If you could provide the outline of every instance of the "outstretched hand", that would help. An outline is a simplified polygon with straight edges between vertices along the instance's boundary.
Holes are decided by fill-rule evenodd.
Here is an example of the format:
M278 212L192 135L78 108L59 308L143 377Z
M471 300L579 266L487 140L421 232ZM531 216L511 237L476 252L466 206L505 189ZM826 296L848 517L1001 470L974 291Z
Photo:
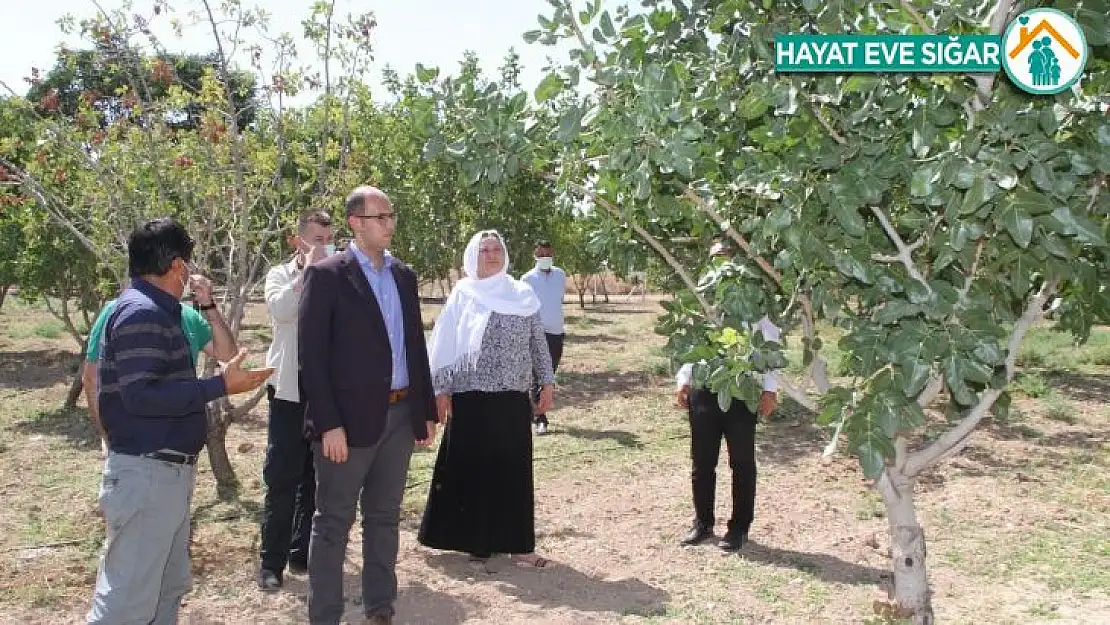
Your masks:
M253 370L242 369L242 364L247 354L246 348L241 348L235 357L222 366L222 374L228 396L254 390L267 381L273 374L275 369L271 367Z

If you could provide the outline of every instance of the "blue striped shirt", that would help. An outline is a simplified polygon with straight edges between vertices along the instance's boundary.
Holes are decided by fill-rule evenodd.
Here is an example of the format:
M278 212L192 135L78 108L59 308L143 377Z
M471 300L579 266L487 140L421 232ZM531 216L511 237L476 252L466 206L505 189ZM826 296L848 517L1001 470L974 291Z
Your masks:
M194 362L181 325L181 304L176 298L147 281L136 278L120 297L107 323L99 369L100 385L98 403L110 449L115 452L135 455L168 449L188 454L197 454L204 445L207 426L205 407L208 402L227 394L222 376L203 379L196 378Z
M380 270L374 268L370 258L352 242L350 246L361 268L369 283L380 308L387 331L392 353L392 375L391 388L395 390L407 387L409 383L407 361L405 347L404 321L399 292L391 268L398 261L385 251L383 265Z

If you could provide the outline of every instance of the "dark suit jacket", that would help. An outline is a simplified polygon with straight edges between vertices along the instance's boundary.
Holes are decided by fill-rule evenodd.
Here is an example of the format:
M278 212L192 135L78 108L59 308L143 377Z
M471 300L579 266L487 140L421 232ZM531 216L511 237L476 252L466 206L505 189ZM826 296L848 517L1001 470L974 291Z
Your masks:
M298 350L307 436L317 439L326 431L340 427L345 428L347 444L352 447L369 447L375 444L384 430L392 377L392 352L381 310L370 286L353 252L349 250L311 265L306 271L299 307ZM391 270L399 292L404 321L405 346L409 377L409 393L405 400L411 407L412 430L417 439L427 438L426 420L435 421L436 413L428 357L419 305L417 275L405 263L395 262Z

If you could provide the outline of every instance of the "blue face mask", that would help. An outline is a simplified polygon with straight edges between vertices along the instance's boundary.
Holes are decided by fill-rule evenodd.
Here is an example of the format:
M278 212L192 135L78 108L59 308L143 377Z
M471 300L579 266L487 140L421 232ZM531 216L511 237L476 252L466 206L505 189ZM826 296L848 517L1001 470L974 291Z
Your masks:
M553 257L537 257L535 259L537 268L544 271L551 270L553 266Z
M325 252L327 256L335 255L336 250L336 246L333 244L325 244Z

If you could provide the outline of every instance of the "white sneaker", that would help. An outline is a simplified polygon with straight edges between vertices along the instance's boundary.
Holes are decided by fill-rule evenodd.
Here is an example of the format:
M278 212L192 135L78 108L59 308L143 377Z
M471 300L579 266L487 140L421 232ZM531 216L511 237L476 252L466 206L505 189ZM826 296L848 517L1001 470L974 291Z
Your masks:
M546 433L548 428L546 423L542 422L535 424L535 433L538 435L542 435Z

